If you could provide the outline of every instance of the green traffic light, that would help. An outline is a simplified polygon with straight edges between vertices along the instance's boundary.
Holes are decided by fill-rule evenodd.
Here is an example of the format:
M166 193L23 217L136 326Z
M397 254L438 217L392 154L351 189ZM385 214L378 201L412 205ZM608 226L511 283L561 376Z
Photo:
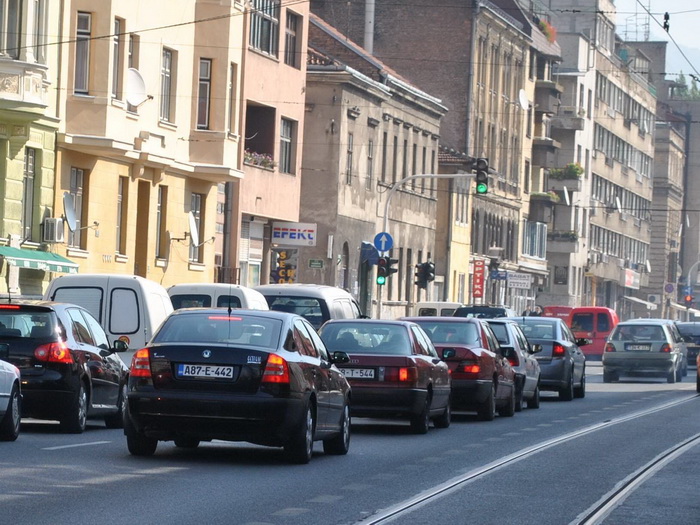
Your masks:
M488 193L488 185L485 183L477 183L476 188L476 193L479 194L484 194Z
M385 285L386 281L386 277L382 276L377 276L376 280L376 284L379 285Z

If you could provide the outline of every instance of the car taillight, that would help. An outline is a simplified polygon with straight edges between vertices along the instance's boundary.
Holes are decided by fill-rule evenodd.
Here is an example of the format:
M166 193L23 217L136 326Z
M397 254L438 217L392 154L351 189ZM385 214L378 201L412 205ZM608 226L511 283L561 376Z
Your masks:
M286 360L277 354L270 354L267 361L263 374L262 383L287 384L290 382L289 369Z
M480 371L480 366L477 362L469 361L461 361L455 372L473 374L478 374Z
M673 350L672 349L670 345L671 344L665 343L661 346L660 352L669 353Z
M148 348L142 348L136 352L133 356L130 369L130 373L131 377L150 378L152 377L150 363L150 353Z
M615 346L611 343L607 343L604 350L606 352L614 352L616 351Z
M519 366L519 360L517 355L513 355L507 359L512 367L516 367Z
M417 381L418 375L417 367L388 367L385 369L384 380L388 382L400 382L405 383Z
M565 356L566 352L565 347L562 345L558 343L554 343L553 345L552 354L553 357L561 357Z
M46 344L37 347L34 352L34 356L38 361L69 364L73 363L73 357L65 343L61 342L54 342Z

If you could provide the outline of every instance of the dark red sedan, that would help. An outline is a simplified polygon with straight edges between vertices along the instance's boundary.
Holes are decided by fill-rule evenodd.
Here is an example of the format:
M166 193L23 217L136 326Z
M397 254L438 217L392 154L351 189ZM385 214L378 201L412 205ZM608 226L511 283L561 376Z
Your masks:
M452 407L457 410L476 411L480 420L493 420L497 410L500 416L513 416L515 411L515 374L499 344L495 335L486 320L475 318L449 317L413 317L404 319L418 324L431 339L439 353L446 361L452 373Z
M361 417L408 418L414 433L427 433L431 419L437 428L449 427L451 419L450 398L451 384L448 366L440 359L431 341L419 326L414 323L403 321L345 319L327 321L320 330L320 335L330 351L341 351L349 354L350 362L339 366L352 387L351 415Z

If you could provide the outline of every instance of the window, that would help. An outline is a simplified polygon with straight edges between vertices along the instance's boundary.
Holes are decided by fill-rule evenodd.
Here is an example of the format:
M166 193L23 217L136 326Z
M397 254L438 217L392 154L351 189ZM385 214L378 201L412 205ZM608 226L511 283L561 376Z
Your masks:
M382 148L381 171L381 181L386 183L387 167L387 160L388 156L387 152L388 146L388 133L384 131L383 136Z
M112 97L119 100L121 99L121 73L120 75L121 68L122 44L121 36L122 30L122 21L116 17L114 21L113 42L112 71Z
M172 113L174 94L173 84L174 62L174 57L175 53L171 50L167 48L163 48L161 74L161 88L160 119L169 122L173 122L173 117Z
M20 22L21 17L20 8L20 0L6 0L0 2L0 54L7 55L12 58L18 58L19 54Z
M122 177L119 177L117 197L117 210L116 233L116 245L115 249L118 254L126 254L126 227L128 203L128 177Z
M212 59L201 58L199 62L199 90L198 97L197 120L197 129L209 129L209 120L211 93L211 83Z
M78 12L77 19L77 24L75 65L74 92L80 94L87 94L89 91L89 69L91 33L91 13Z
M25 148L24 163L23 186L23 194L22 205L23 209L22 220L22 235L24 240L31 240L32 236L33 221L34 201L35 168L36 154L36 150L33 148Z
M229 85L229 99L228 122L228 130L229 134L235 134L237 130L236 120L237 110L237 64L231 62L230 66Z
M278 53L279 18L280 4L280 0L252 0L251 4L251 19L250 38L249 43L253 48L276 57Z
M299 69L299 49L298 28L301 27L299 16L287 10L285 36L285 51L284 62L288 65Z
M372 189L374 153L374 141L370 139L367 146L367 164L366 187L367 191Z
M168 187L160 185L158 188L157 200L156 217L156 258L165 258L167 245L165 241L167 237L166 232L166 223L165 218L167 215L167 205Z
M140 36L132 34L129 36L128 51L128 67L131 68L138 69L139 63L139 58ZM137 107L127 103L127 111L134 113L137 112Z
M398 159L398 137L394 135L393 140L393 154L392 177L392 183L395 183L397 181Z
M33 49L35 60L40 63L46 63L46 55L45 51L46 43L46 13L45 0L35 0L33 5L34 11L33 45ZM0 2L0 7L3 3L5 2ZM0 14L0 18L2 18L2 14ZM0 11L3 10L1 6Z
M202 213L204 201L205 199L203 194L192 193L191 198L191 211L194 217L197 233L200 240L203 236L203 228ZM190 262L202 262L202 246L194 245L190 242L190 249L189 258Z
M294 122L287 119L281 119L280 146L280 154L279 171L285 173L294 173L293 144L293 140Z
M346 157L346 184L351 185L352 183L353 157L353 142L354 138L352 133L348 133L348 137Z
M76 248L82 248L82 233L81 226L83 222L83 202L84 190L87 178L84 170L79 168L71 168L69 193L72 197L73 201L73 208L75 219L75 230L69 231L68 240L68 246Z

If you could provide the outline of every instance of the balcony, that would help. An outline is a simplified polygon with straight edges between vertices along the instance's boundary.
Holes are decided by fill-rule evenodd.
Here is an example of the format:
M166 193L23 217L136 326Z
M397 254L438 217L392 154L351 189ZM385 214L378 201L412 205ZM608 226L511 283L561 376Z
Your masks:
M547 251L553 253L563 253L567 254L572 253L578 253L579 249L578 237L578 233L574 231L550 231L547 236Z
M0 58L0 107L15 110L12 118L19 117L26 122L35 121L44 116L47 107L48 93L47 67L40 64L26 62L4 58Z
M531 221L542 223L550 223L552 219L552 209L556 203L560 202L560 198L555 192L546 192L542 193L538 192L534 192L530 194L529 217Z
M545 168L555 168L557 164L557 154L561 146L559 142L549 137L534 137L532 144L532 165Z
M584 129L585 123L585 111L583 108L579 108L568 106L560 106L557 114L551 117L550 122L550 126L554 129L569 131L580 131Z
M551 190L558 191L564 191L564 189L570 191L581 191L582 187L582 183L581 176L584 170L578 163L570 163L562 168L554 168L549 170L549 172L546 187Z
M556 114L561 103L559 96L563 91L563 87L555 82L544 80L536 80L535 103L535 111L552 115Z

